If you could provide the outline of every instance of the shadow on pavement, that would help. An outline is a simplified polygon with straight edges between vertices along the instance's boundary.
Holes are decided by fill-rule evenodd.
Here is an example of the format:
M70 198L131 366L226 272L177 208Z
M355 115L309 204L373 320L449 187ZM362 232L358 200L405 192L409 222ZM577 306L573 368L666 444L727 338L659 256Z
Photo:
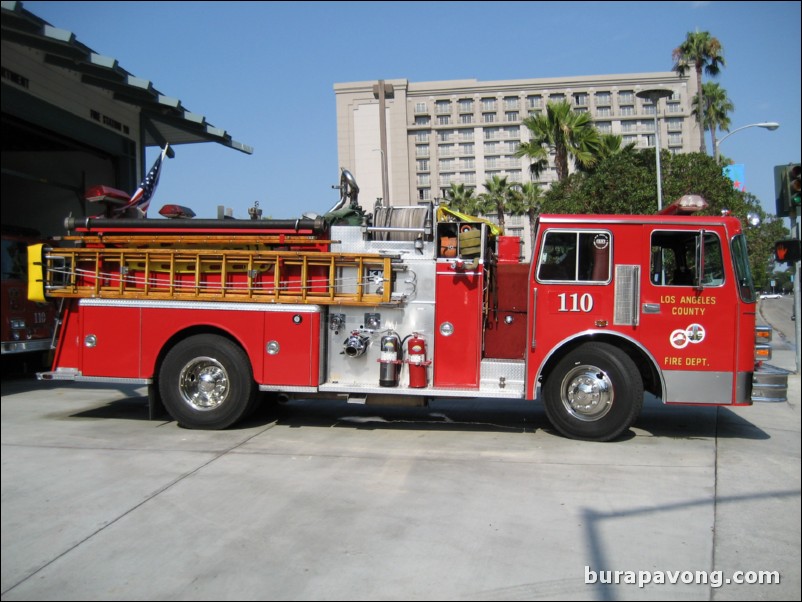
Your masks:
M263 402L249 418L236 425L234 429L252 428L272 422L292 428L313 427L367 429L439 430L443 431L532 432L540 430L559 436L549 423L542 403L503 399L446 399L435 399L426 407L412 407L350 404L338 399L299 399L279 404ZM634 427L622 435L617 441L632 439L642 430L655 437L696 439L712 437L763 440L771 436L744 418L725 407L667 406L647 395L643 410ZM122 398L114 399L69 415L72 418L149 420L148 399L143 385L111 385L103 383L65 383L40 381L30 378L3 380L2 395L40 391L51 392L63 387L75 390L118 392ZM170 419L166 414L154 417L161 422Z

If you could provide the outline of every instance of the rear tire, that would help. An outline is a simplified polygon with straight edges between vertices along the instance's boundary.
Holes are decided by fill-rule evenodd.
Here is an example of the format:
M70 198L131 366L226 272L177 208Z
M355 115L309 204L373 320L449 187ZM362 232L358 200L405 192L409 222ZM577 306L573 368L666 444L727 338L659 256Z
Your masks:
M571 438L594 441L608 441L617 437L631 426L641 412L644 394L643 381L637 366L627 354L618 348L605 343L589 343L581 346L559 361L547 378L543 392L546 412L551 423L562 434Z
M242 348L227 338L217 335L205 334L190 337L180 342L169 351L159 371L159 389L164 406L173 418L185 428L214 430L227 428L240 420L253 405L257 390L252 374L249 358Z

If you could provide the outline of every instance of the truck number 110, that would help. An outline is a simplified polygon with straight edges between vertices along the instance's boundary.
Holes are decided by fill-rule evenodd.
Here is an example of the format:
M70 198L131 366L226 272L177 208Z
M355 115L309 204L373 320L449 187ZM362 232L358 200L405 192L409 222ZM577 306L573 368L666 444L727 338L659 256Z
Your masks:
M575 293L571 294L561 293L558 296L560 301L559 304L559 312L582 312L587 313L592 311L594 303L592 295L588 293L581 294Z

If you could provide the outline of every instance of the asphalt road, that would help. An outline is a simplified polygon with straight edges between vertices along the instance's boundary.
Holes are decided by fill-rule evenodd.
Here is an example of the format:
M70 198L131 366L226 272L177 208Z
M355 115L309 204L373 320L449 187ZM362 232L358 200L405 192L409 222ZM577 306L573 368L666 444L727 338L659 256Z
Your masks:
M793 312L793 295L786 295L777 299L761 299L759 302L758 317L767 323L771 324L776 331L780 332L782 337L790 343L793 343L795 339L794 331L795 325L795 321L791 319Z

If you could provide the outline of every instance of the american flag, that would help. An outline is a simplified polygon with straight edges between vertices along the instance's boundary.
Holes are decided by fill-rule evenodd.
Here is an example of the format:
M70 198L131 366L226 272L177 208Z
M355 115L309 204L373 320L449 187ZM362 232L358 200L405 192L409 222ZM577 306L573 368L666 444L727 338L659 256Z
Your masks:
M134 208L139 210L143 216L146 216L149 205L159 180L161 165L166 154L169 145L166 145L150 170L140 184L139 187L131 197L127 204L119 209L119 213L124 213L128 210Z

